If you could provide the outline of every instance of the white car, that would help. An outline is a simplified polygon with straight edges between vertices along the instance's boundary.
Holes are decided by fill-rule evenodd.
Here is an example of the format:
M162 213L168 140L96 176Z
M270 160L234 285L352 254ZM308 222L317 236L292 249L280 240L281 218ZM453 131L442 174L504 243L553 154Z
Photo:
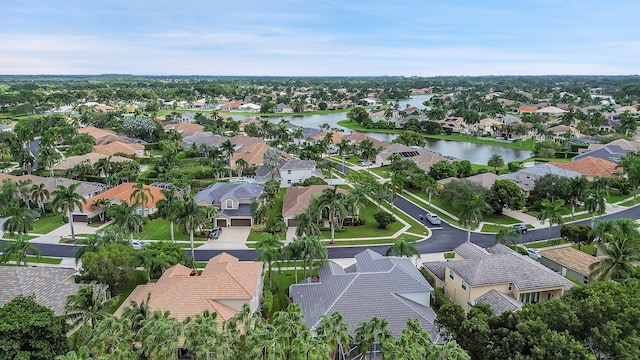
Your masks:
M146 243L140 240L134 240L132 243L134 250L141 250L143 246L147 245L146 244Z
M530 257L537 260L541 259L541 254L539 250L537 249L527 248L526 250L529 256Z
M431 224L436 225L437 225L441 224L441 220L436 214L428 213L426 214L426 218Z

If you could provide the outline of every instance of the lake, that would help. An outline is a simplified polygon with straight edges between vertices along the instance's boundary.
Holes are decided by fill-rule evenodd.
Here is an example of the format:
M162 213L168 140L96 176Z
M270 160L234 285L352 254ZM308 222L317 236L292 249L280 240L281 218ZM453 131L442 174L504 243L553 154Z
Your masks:
M437 139L427 139L427 145L425 148L439 153L445 156L453 157L462 160L468 160L473 163L478 164L486 164L490 156L495 153L501 155L505 163L512 161L521 160L531 157L531 152L492 145L478 144L450 141ZM282 119L288 120L292 124L304 127L317 128L326 123L332 127L344 129L344 134L349 134L353 131L338 125L338 121L347 120L347 112L341 112L341 113L305 115L286 115L266 118L271 122L277 123ZM421 103L429 99L433 95L419 95L407 100L399 101L400 109L405 108L407 104L420 108L426 108ZM371 137L383 141L390 142L398 135L394 134L367 132L360 132ZM231 115L237 120L241 120L255 117L243 115Z

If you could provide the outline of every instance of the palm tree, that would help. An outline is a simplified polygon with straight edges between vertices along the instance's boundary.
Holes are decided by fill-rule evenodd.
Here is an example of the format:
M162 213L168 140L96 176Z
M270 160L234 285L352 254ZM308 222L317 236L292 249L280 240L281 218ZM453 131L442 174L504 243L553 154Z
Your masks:
M635 265L640 259L640 248L638 244L638 239L633 239L618 232L618 236L614 236L611 242L599 242L595 245L601 253L607 257L598 262L594 263L590 266L590 278L597 280L621 280L631 277L634 271Z
M114 219L114 224L122 228L125 233L129 233L130 244L133 245L133 233L141 231L144 224L144 219L141 215L135 214L136 206L127 204L126 202L119 203L121 204L111 206L108 211L108 216Z
M406 256L406 257L419 256L420 252L417 244L415 240L404 238L402 238L395 241L393 245L385 252L385 255L388 256L391 254L401 257Z
M176 213L176 221L183 226L190 236L191 252L191 257L195 262L195 257L194 234L195 230L210 222L208 210L196 204L192 198L187 201L183 202Z
M330 353L330 359L334 360L337 358L338 352L344 353L348 351L352 339L349 330L349 326L339 312L334 312L329 316L321 315L319 319L318 324L315 330L318 337L329 345Z
M331 232L331 244L335 244L335 225L336 221L340 221L343 219L346 212L345 201L346 196L342 193L337 191L338 189L336 185L335 187L323 190L318 201L318 206L321 208L326 208L328 216Z
M625 174L633 189L637 189L640 185L640 155L634 152L630 152L623 156L620 160L618 167L623 168ZM637 197L637 191L634 191L634 205Z
M145 216L145 205L149 205L149 201L155 200L150 188L145 186L142 182L138 182L133 186L133 190L129 199L134 201L133 205L142 207L142 216Z
M111 204L110 200L106 198L100 198L91 203L90 207L92 211L98 210L99 212L99 217L101 222L105 222L105 214Z
M21 236L17 236L16 240L11 241L7 241L1 244L0 247L2 254L0 257L0 262L6 263L14 257L16 264L20 265L21 261L26 267L28 263L28 255L31 254L35 255L38 259L42 256L38 248L31 244Z
M606 210L606 190L599 188L592 188L589 194L586 198L584 202L585 206L587 210L591 215L591 225L593 228L595 220L595 216L604 214Z
M351 143L346 139L342 139L337 145L338 149L338 153L341 157L342 161L342 165L344 168L345 162L345 158L351 151L351 147L352 149Z
M149 321L147 320L136 336L141 345L140 349L143 355L150 359L176 359L180 341L183 334L183 328L182 323L173 318L171 318L169 312L154 311Z
M282 161L282 156L278 150L274 148L270 148L263 154L263 163L269 170L271 174L271 178L274 179L276 170Z
M37 202L38 206L43 214L45 210L44 205L45 201L50 199L50 192L46 188L44 182L39 184L33 184L31 188L31 198Z
M468 234L467 241L470 241L471 231L472 229L476 229L482 221L484 213L491 211L491 208L482 197L474 193L467 201L456 204L462 208L462 211L460 212L459 219L464 228L468 229Z
M575 209L576 205L580 203L584 198L589 186L588 180L585 177L579 176L578 177L570 178L568 183L567 194L570 198L571 210L571 220L575 219L574 218Z
M30 210L25 208L20 207L17 203L13 203L12 202L13 206L7 208L7 213L10 217L4 222L2 227L3 231L9 232L11 234L26 234L33 229L33 216Z
M20 180L17 184L18 188L17 188L19 196L28 209L30 209L30 194L32 182L31 180Z
M52 204L55 209L59 209L62 213L67 213L71 231L71 240L75 243L75 235L73 223L72 211L77 208L80 209L87 201L75 191L79 185L78 183L65 187L58 184L52 194L54 198Z
M317 215L312 213L313 209L309 207L306 212L294 216L293 220L298 222L295 233L297 237L305 236L321 235L319 227L317 223L318 219Z
M428 193L428 202L429 206L431 206L432 194L438 191L438 184L436 180L432 177L431 176L427 176L425 182L423 186L426 188L426 192Z
M271 285L271 277L272 263L276 260L279 250L282 246L282 241L277 238L279 237L275 235L263 234L262 238L257 242L256 247L256 251L258 260L266 263L268 271L267 274L270 287Z
M498 231L495 236L495 243L497 244L499 243L504 245L509 244L514 244L519 241L522 237L522 231L512 226L502 226Z
M207 309L203 313L188 317L183 321L184 331L185 346L194 359L206 359L208 353L212 351L215 340L219 337L218 324L216 321L217 313L210 313Z
M329 352L329 346L319 338L315 336L307 329L305 329L294 339L291 345L291 347L289 359L320 360L326 360Z
M495 153L491 155L491 156L487 163L488 166L494 167L494 171L497 175L498 172L496 168L504 166L504 161L501 155Z
M240 158L235 161L237 174L240 179L245 169L248 169L250 165L248 163L245 159Z
M540 220L543 225L545 221L549 220L549 225L548 240L550 240L551 230L554 223L560 225L564 223L564 219L560 213L560 209L564 206L565 202L563 199L558 199L552 202L548 199L543 199L541 204L542 210L538 216L538 220Z
M228 162L229 178L233 177L232 176L232 165L231 158L235 151L235 146L228 138L227 140L223 142L220 146L223 152L227 158Z
M176 212L179 208L180 204L179 200L176 197L176 188L172 186L170 189L162 189L161 192L164 198L157 202L158 213L163 219L169 220L170 224L170 231L171 241L175 243L174 226L174 221L176 217Z
M446 343L447 344L434 346L431 353L426 360L470 360L471 358L469 354L465 350L459 346L455 340L451 340Z
M149 302L151 297L151 293L147 293L146 300L143 300L139 303L132 301L130 302L129 306L124 309L122 313L122 318L126 319L130 322L131 326L130 327L133 332L136 333L140 330L146 321L151 318L152 311L149 306Z
M358 148L360 153L361 159L368 163L372 162L380 152L382 148L376 148L372 140L368 139L364 139L359 145Z
M298 260L302 260L303 253L303 242L295 240L288 243L290 244L285 245L284 253L287 259L293 261L294 267L294 282L298 284L298 269L297 271Z
M85 325L95 329L100 320L107 316L106 289L105 285L85 285L80 287L75 295L67 296L65 303L65 315L71 322L74 327L83 326Z
M314 260L322 260L322 261L327 259L327 250L320 238L316 236L304 236L293 240L300 242L300 251L301 257L303 261L303 277L306 278L307 276L307 266L309 267L311 275L313 272L313 264Z
M368 353L369 354L368 358L369 360L373 359L373 354L376 343L380 345L388 338L392 337L391 333L388 329L388 324L387 320L375 317L370 320L359 324L355 331L355 341L357 344L357 353L364 356Z

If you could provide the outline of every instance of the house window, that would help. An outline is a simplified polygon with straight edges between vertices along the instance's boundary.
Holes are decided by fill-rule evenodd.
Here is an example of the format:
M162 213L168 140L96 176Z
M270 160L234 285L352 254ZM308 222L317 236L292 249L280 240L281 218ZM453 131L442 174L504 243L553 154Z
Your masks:
M555 296L551 293L548 293L547 296L547 300L549 300L553 298Z
M291 178L290 180L289 178L287 181L287 185L288 183L290 185L292 182Z
M467 289L467 284L463 279L462 281L462 289L465 290Z
M452 281L454 279L454 275L455 275L453 271L451 269L449 275L449 276Z
M287 170L287 174L291 174L291 170Z
M233 200L229 199L227 200L226 201L225 208L228 209L232 209L233 207Z
M144 214L143 210L144 211L142 208L138 208L137 210L137 214L143 216Z
M528 293L520 294L520 302L525 303L538 303L540 300L540 292L531 292L533 293Z
M512 291L513 287L513 283L508 283L508 291Z

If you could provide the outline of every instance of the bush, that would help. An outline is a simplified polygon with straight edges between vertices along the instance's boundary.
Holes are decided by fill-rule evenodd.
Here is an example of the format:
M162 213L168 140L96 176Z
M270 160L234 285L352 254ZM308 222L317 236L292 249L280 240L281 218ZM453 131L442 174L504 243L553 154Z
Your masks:
M373 215L375 219L378 224L378 228L385 229L386 229L388 225L393 223L397 221L394 215L385 211L380 211Z

